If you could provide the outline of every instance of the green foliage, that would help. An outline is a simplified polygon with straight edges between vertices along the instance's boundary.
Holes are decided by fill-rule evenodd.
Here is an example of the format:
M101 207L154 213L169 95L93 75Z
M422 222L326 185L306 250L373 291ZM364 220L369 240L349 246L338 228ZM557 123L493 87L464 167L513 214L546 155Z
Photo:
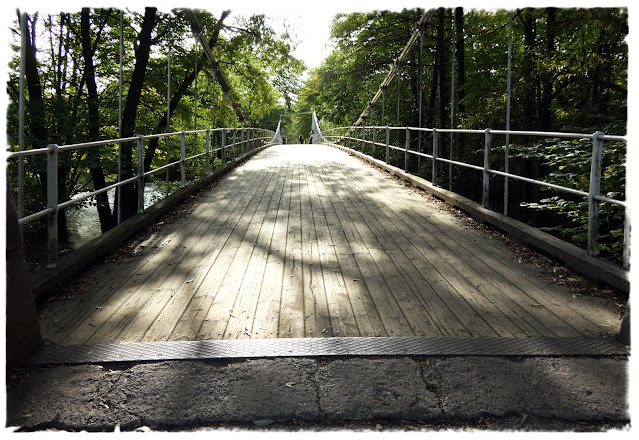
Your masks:
M615 8L572 9L526 9L512 11L512 68L511 129L594 133L600 129L609 134L625 134L627 114L628 10ZM422 11L405 11L399 12L380 11L335 16L331 31L332 52L318 68L311 71L297 102L297 111L317 110L323 129L353 124L374 94L413 31ZM506 129L509 30L510 16L508 11L463 10L464 83L460 84L457 74L455 88L454 127L476 129ZM451 9L439 9L426 27L423 39L423 121L418 120L417 43L400 70L400 89L393 80L365 124L432 127L443 128L450 126L453 41L453 15ZM510 172L568 187L588 190L591 142L548 140L536 144L520 136L510 142L521 142L529 146L512 146ZM584 245L587 233L587 211L581 199L511 181L511 197L518 197L523 209L509 210L516 218L532 223L579 245ZM606 143L601 193L610 197L623 200L625 184L625 145ZM623 209L601 203L600 245L602 254L617 261L621 258L623 227ZM472 135L460 135L455 139L454 159L481 165L483 153L483 138ZM452 181L455 191L479 201L482 191L475 172L456 167ZM442 36L437 26L440 16L443 20L443 66L438 66L437 43ZM491 205L501 205L503 181L491 188ZM503 146L492 152L492 167L503 170ZM449 137L440 133L440 157L449 156ZM440 182L447 182L446 167L441 166L438 173ZM392 153L390 160L403 167L403 159ZM392 135L391 143L402 146L402 136ZM421 173L430 179L430 173L423 160ZM308 122L298 117L299 131ZM439 81L439 69L443 68L443 88Z
M546 174L546 181L553 184L588 192L590 179L592 148L592 140L569 140L549 139L534 147L521 148L518 157L539 159L552 170ZM537 202L522 202L521 206L559 217L560 225L541 228L546 231L584 248L588 245L588 203L586 198L581 199L562 193L543 198ZM619 263L623 263L623 250L624 208L608 203L600 203L599 240L599 250L603 256ZM605 196L619 200L625 200L626 154L625 143L615 142L606 142L604 150L600 193ZM557 193L552 190L544 187L544 193Z
M25 149L36 148L48 143L61 145L97 140L89 131L89 109L87 99L87 81L81 42L80 12L42 15L37 13L29 16L29 29L33 30L39 78L43 93L45 121L27 118L25 130ZM272 28L268 18L261 14L244 17L230 17L225 22L213 52L230 84L240 106L252 126L266 120L275 130L278 121L267 117L282 106L277 100L290 102L299 85L296 78L304 69L303 63L291 54L296 44L287 33L278 34ZM153 134L167 107L167 68L169 49L171 60L171 96L195 67L195 44L188 19L179 12L169 14L157 11L156 24L152 33L152 46L135 126L136 134ZM91 46L96 48L92 58L98 90L100 138L118 138L118 95L120 28L120 15L115 9L96 9L89 12ZM213 85L213 78L206 59L200 46L197 62L200 72L197 79L197 92L193 83L181 99L170 121L170 131L192 130L197 123L197 128L240 125L229 105L225 108L220 84ZM90 150L79 150L60 154L59 188L61 203L81 191L93 188L93 182L88 168L98 166L104 173L107 185L117 179L118 147L114 145ZM13 28L11 69L7 86L10 101L7 123L10 150L16 150L18 125L17 111L20 33L16 19ZM43 176L46 169L46 159L43 155L25 159L26 215L44 208ZM136 39L144 17L135 11L124 14L123 96L126 100L135 62ZM205 11L196 11L207 39L218 24L218 18ZM160 145L153 157L152 168L166 164L165 145ZM8 166L14 188L17 183L15 162ZM47 140L36 139L36 127L45 127ZM195 149L197 153L204 151L204 135L198 139ZM31 115L32 100L27 91L26 114ZM171 157L175 161L178 142L173 138Z

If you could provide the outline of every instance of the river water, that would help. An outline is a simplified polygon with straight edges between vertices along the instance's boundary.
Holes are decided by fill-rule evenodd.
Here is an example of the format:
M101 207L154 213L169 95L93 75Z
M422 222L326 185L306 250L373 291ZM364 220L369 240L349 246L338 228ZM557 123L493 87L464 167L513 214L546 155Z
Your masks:
M77 249L91 240L101 235L101 229L97 210L94 198L89 198L81 204L70 207L66 211L69 235L69 244L72 249ZM164 193L159 191L154 182L145 183L144 204L145 209L164 197ZM107 191L110 206L113 210L115 195L115 189ZM74 198L78 198L88 193L87 192L77 194Z

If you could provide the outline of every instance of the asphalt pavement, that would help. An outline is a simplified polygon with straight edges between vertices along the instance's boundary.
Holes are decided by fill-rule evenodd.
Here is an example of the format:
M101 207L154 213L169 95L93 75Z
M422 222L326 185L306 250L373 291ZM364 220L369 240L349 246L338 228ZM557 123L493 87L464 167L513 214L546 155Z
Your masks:
M567 430L627 430L629 426L628 397L628 358L624 356L608 357L527 357L467 356L425 357L343 357L218 360L191 360L125 364L30 366L7 381L7 430L38 431L49 429L71 431L133 431L137 430L182 431L236 426L245 429L323 430L338 427L349 429L425 429L443 427L462 429Z

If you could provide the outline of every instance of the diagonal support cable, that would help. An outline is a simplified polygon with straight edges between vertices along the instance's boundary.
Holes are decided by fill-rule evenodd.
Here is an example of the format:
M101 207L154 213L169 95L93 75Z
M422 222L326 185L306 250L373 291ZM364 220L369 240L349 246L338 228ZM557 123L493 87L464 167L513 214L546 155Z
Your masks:
M218 80L223 91L228 98L234 111L241 123L246 124L246 119L232 92L231 88L226 78L221 70L220 71L219 63L214 57L210 47L203 34L202 27L196 14L192 9L183 9L186 17L191 25L194 35L196 35L200 42L213 73Z
M388 86L397 74L401 65L407 57L410 51L419 38L419 34L421 31L431 19L435 13L437 9L431 9L424 13L418 22L416 30L413 33L397 59L395 60L391 69L384 80L381 83L377 92L366 108L361 114L358 119L353 125L356 126L362 123L366 117L370 114L374 105L382 96ZM351 130L350 128L345 135L350 134Z

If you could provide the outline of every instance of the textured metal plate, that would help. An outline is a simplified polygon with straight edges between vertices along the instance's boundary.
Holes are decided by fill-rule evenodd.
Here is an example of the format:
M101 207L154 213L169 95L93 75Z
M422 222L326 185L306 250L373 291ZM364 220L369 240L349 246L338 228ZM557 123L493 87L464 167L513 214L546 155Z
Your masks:
M442 356L457 355L500 356L563 356L588 355L603 356L628 354L628 348L612 338L550 338L534 337L526 338L480 337L474 338L452 337L335 337L331 338L293 338L242 340L211 340L107 344L84 346L46 346L36 358L36 362L42 364L69 364L200 359L343 356L436 355Z

